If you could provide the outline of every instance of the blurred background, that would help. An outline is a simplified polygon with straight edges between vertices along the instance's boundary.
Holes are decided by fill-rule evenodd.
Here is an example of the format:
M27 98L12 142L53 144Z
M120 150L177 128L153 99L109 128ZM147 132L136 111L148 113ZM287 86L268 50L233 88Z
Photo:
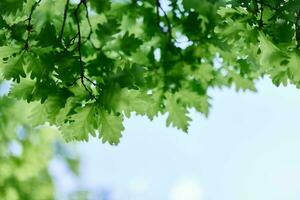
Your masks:
M192 123L188 135L171 127L165 128L165 116L160 116L151 122L145 117L135 116L126 121L122 140L118 146L111 146L93 138L87 143L75 143L67 145L67 149L78 152L80 163L78 176L74 176L66 166L58 159L52 160L49 169L54 180L57 199L73 198L80 199L105 200L205 200L264 200L268 199L277 200L300 200L300 160L299 156L300 148L299 120L300 106L300 91L292 86L276 88L269 79L257 82L258 93L244 92L236 93L233 89L211 90L212 106L208 119L191 110Z

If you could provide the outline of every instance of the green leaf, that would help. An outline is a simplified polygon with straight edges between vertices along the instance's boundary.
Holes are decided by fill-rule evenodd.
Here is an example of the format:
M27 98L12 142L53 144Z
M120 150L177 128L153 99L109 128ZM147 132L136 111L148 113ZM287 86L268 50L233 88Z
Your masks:
M44 74L45 69L41 62L39 58L32 54L29 54L27 64L27 73L30 73L30 78L32 79L36 78L39 82L40 79Z
M144 115L147 113L148 109L149 106L153 104L153 100L152 100L150 95L148 95L144 92L137 90L136 90L124 88L120 92L116 97L116 111L122 112L123 111L127 117L130 117L130 113L132 112L136 112L137 114Z
M96 108L92 105L88 104L81 108L77 108L76 113L72 115L71 116L69 122L61 127L61 130L64 137L67 141L76 140L88 141L89 135L90 134L94 136L96 135L95 130L97 127L97 122L96 117L97 112Z
M143 34L142 24L140 24L136 23L137 19L136 18L129 15L123 15L121 23L120 28L124 33L127 32L131 35L138 36Z
M146 52L141 51L137 51L132 53L131 54L131 58L133 62L143 66L149 65L149 58L146 56L148 56Z
M162 112L163 96L163 91L161 90L154 90L152 91L151 92L151 97L152 103L148 104L147 107L147 112L146 114L150 120L153 120L155 116L157 116L159 112Z
M5 61L1 64L0 65L0 69L4 78L7 80L11 80L15 81L19 83L21 77L26 77L26 75L24 69L24 64L25 64L24 60L24 56L22 53L21 55L16 55L18 56L10 58L6 61Z
M296 51L290 54L289 64L288 62L287 66L289 69L291 73L292 80L297 83L299 83L300 81L300 55L299 51Z
M23 7L24 2L26 2L26 0L1 0L0 3L0 13L3 14L1 13L10 14L15 14L17 11L22 9Z
M167 94L166 95L166 99L165 103L166 107L166 111L168 112L167 123L166 121L167 125L168 126L172 125L186 132L188 131L189 121L191 121L191 120L187 115L187 110L183 106L179 104L177 99L176 99L175 95L169 93Z
M35 82L32 80L24 78L22 78L20 82L21 83L13 83L9 93L9 96L13 97L20 100L22 99L28 101L26 102L30 102L33 98L33 93L35 86Z
M131 52L135 52L137 49L142 43L142 41L134 37L134 35L129 35L129 34L127 31L126 33L122 38L120 42L120 47L123 52L128 55L130 55Z
M246 90L250 90L255 92L256 90L255 86L254 85L253 81L250 80L246 78L244 78L237 74L233 73L231 74L232 76L233 82L235 83L236 89L237 91L241 90L245 91Z
M112 18L108 18L106 22L102 24L103 23L98 24L96 31L95 31L98 37L101 44L109 42L114 39L113 37L116 32L117 27L118 29L119 23L116 19Z
M60 109L56 116L56 124L60 125L59 126L63 125L66 121L70 120L71 115L75 113L75 108L76 108L81 105L80 102L81 102L80 99L79 99L75 97L70 97L68 98L67 98L63 108Z
M197 111L202 113L207 117L208 117L210 104L208 103L209 98L208 96L200 95L193 91L187 90L188 89L183 89L175 93L176 99L178 99L184 104L191 108L195 108Z
M124 129L124 127L122 123L123 120L121 116L117 116L113 114L109 114L108 112L104 111L102 111L98 122L99 126L99 137L102 139L103 143L107 142L112 145L117 145L119 142L122 135L121 134L121 133Z
M269 72L273 83L274 84L277 86L281 85L279 84L284 84L282 85L287 86L288 82L288 67L286 66L282 66L274 68Z
M31 124L34 126L42 125L47 122L51 124L51 125L55 125L57 121L56 119L60 111L65 105L66 100L62 97L64 96L49 96L45 101L44 103L35 103L35 104L31 110L31 115L29 116Z
M59 43L58 42L56 34L56 29L54 25L49 22L47 22L43 27L40 33L37 38L38 42L38 44L42 47L48 47L55 46Z
M204 85L207 86L209 81L210 81L214 78L213 73L213 69L212 65L207 63L205 63L197 65L197 68L194 73L194 77L198 80Z
M35 127L39 125L42 125L46 123L48 118L47 107L45 103L43 104L42 104L38 102L37 102L31 104L32 108L30 112L29 120L31 125Z
M285 60L287 57L284 53L269 40L267 38L264 34L260 33L259 37L261 53L260 58L260 63L265 67L270 67L279 66L283 60Z
M208 10L210 5L209 1L205 0L200 1L196 0L184 0L183 2L184 8L188 10L193 9L200 12L201 13L203 12L201 11L206 11Z
M102 13L109 10L111 8L111 4L110 0L91 0L89 1L90 3L92 8L96 10L96 12L101 13Z
M7 58L20 51L20 48L19 47L7 46L4 46L0 47L0 59L2 60L3 58Z

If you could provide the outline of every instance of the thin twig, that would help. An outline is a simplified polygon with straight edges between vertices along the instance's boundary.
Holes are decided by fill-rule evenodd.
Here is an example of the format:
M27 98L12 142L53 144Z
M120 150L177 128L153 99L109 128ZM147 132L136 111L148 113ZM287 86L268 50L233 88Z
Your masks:
M295 27L296 34L295 38L296 36L297 47L300 48L300 8L296 14L296 18Z
M80 79L82 84L85 89L90 95L93 99L94 98L94 94L93 96L92 91L89 90L84 81L85 77L84 72L84 66L82 58L81 45L81 31L80 22L78 14L79 9L82 4L85 4L85 0L81 0L79 4L77 6L74 12L74 14L77 26L77 34L78 38L77 47L79 56L80 72Z
M171 23L168 17L166 12L165 11L162 7L159 1L160 0L156 0L156 10L158 21L158 25L159 23L159 11L160 9L163 13L165 20L167 24L168 29L167 31L169 36L169 40L170 42L173 38L172 33L172 28Z
M160 29L160 21L159 10L160 4L159 0L156 0L156 19L157 25Z
M264 25L263 20L263 15L264 9L263 4L263 0L260 0L260 17L259 22L258 26L259 24L259 29L262 29Z
M86 2L87 1L83 2L83 4L85 8L86 13L86 17L89 27L90 30L88 35L85 41L82 42L84 43L88 41L89 41L92 46L95 50L99 50L101 49L96 47L96 46L91 39L91 37L94 31L93 30L92 25L90 20L88 7Z
M79 79L80 81L80 77L76 78L72 83L68 83L65 85L69 86L73 86Z
M33 25L31 23L33 14L37 6L40 4L41 0L37 0L39 1L35 2L31 8L29 16L27 19L28 23L27 24L27 35L24 46L24 49L27 50L29 49L29 41L31 33L33 29Z
M67 18L67 14L69 6L70 0L66 0L66 3L64 11L63 21L59 37L59 41L61 41L63 36L65 26Z
M85 76L84 77L85 79L93 85L96 86L98 85L89 78Z
M83 78L85 79L93 85L96 86L98 85L89 78L84 75ZM68 86L72 86L79 80L81 80L81 76L77 78L71 83L67 84Z
M93 32L92 26L91 23L89 16L89 13L86 1L84 1L83 4L85 8L86 14L86 19L87 19L90 30L90 31L87 38L89 40Z

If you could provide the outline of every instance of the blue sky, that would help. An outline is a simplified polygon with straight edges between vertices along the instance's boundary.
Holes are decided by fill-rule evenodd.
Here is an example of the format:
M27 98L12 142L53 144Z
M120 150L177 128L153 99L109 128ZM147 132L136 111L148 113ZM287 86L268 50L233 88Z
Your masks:
M96 139L79 145L79 150L82 158L81 177L76 184L94 191L106 191L107 199L122 200L187 200L264 200L268 199L277 200L300 200L300 136L299 131L300 91L292 86L276 88L269 80L264 80L257 83L258 93L244 92L236 93L234 89L214 90L209 91L212 101L212 108L208 119L194 112L190 113L193 119L188 135L171 127L165 128L165 116L161 116L150 122L146 117L133 117L126 121L126 126L121 143L116 148L103 143Z

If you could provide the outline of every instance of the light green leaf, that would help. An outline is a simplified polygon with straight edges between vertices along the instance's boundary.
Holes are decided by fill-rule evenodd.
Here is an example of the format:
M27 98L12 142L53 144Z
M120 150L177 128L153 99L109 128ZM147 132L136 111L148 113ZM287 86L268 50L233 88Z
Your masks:
M297 51L293 52L290 56L289 63L286 65L288 66L290 71L291 71L291 74L293 81L298 82L300 82L300 55L299 51Z
M172 125L186 132L188 131L189 121L191 121L191 120L187 115L187 110L183 106L178 103L176 98L175 95L169 93L167 94L166 95L166 102L165 100L166 108L167 113L168 111L167 126L168 126Z
M123 120L121 116L117 116L113 114L109 114L108 112L104 111L102 111L98 122L99 128L99 137L102 139L103 143L107 142L112 145L117 145L119 142L122 135L121 134L121 133L124 129L124 127L122 123Z
M3 46L1 47L0 48L0 59L6 58L11 56L15 53L19 52L20 50L20 48L18 47L7 46Z
M233 82L235 83L236 89L237 91L241 90L245 91L246 90L250 90L255 92L256 90L255 86L254 85L253 81L250 80L246 78L244 78L237 74L233 73L232 74Z
M67 141L75 140L79 140L88 141L89 135L90 134L94 136L96 135L95 131L97 123L96 117L97 111L96 113L96 108L92 105L87 105L81 108L78 108L75 114L71 115L69 123L61 127L61 130L64 137Z
M209 105L208 99L209 101L209 97L205 95L200 95L195 92L185 89L183 89L175 93L176 99L178 99L184 104L191 108L195 108L197 111L202 113L207 117L208 117L210 104Z
M30 119L31 124L34 126L41 125L47 122L51 124L51 125L56 124L56 116L57 118L59 112L62 108L64 105L64 99L61 99L60 96L49 96L44 103L41 104L40 102L34 103L34 105L32 109L31 108L31 113L29 117Z
M47 107L45 104L40 104L39 102L35 102L31 104L32 106L31 112L29 118L30 124L35 127L39 125L42 125L46 123L48 118Z
M117 96L116 103L116 110L120 112L124 112L127 117L130 117L130 113L132 112L136 112L137 114L144 115L147 113L149 106L153 104L153 99L152 101L151 96L146 94L147 93L139 90L136 90L124 88L125 89L120 90L120 92Z
M20 100L23 99L29 102L33 99L33 93L35 85L35 82L32 80L24 78L23 77L20 81L20 83L13 83L9 93L9 96L13 97Z
M23 54L22 54L15 57L9 59L1 64L0 65L0 69L4 78L7 80L11 80L15 81L19 83L21 77L26 77L26 75L24 69L24 58Z
M281 62L287 58L287 56L266 37L263 33L260 33L259 37L261 53L260 56L260 64L264 66L263 67L267 68L271 67L278 66L282 63Z
M211 81L214 77L212 73L213 73L213 69L211 64L205 63L197 65L197 68L194 74L194 77L198 80L204 85L207 86L209 81Z

